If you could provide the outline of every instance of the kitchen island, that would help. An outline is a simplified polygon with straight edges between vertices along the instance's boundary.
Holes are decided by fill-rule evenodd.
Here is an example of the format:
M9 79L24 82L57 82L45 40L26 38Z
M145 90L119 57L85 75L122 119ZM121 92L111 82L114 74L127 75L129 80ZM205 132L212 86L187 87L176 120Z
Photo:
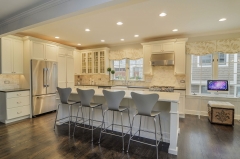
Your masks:
M171 92L162 92L142 91L133 91L137 93L144 94L148 94L155 93L159 94L159 99L153 109L156 111L161 111L161 121L163 137L164 142L170 143L168 153L177 155L178 149L177 144L179 129L179 121L178 106L180 94ZM124 98L120 105L129 107L131 120L133 116L136 112L136 107L132 101L130 93L134 92L126 89ZM142 117L142 122L141 129L146 130L154 131L154 127L153 118L146 117ZM92 102L99 103L103 104L103 108L106 109L106 101L104 97L101 89L95 89L95 94ZM68 117L68 107L60 107L58 118ZM102 113L100 109L95 109L94 115L94 119L102 121ZM134 121L133 133L139 129L140 118L141 117L137 116ZM112 112L108 112L105 118L106 126L109 125L112 120ZM71 93L70 99L75 100L80 100L76 90L72 90L72 95ZM141 132L141 136L146 138L155 139L154 134L150 134L145 132ZM123 121L124 125L129 125L127 114L125 111L124 115L125 117ZM114 121L120 125L120 114L116 114ZM75 116L78 108L76 104L72 109L73 116ZM83 108L84 114L83 112L85 118L88 118L88 108ZM120 127L114 127L114 131L121 131ZM117 90L110 90L108 91L119 91ZM160 130L158 126L157 128L158 132ZM95 123L95 125L99 125L99 123ZM72 121L75 121L74 117Z

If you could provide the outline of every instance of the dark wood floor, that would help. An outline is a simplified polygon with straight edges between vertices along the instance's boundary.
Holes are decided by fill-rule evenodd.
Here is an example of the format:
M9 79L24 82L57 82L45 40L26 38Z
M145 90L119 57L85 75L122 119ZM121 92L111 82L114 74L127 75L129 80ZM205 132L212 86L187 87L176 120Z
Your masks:
M75 139L68 137L68 126L64 125L58 126L57 130L53 132L53 126L55 113L52 113L43 115L33 119L29 119L8 125L0 124L0 159L25 159L29 158L40 159L44 158L47 159L70 159L74 158L89 159L128 159L126 158L137 159L156 158L156 152L154 147L152 147L132 142L131 145L129 155L121 150L121 138L104 135L102 144L100 146L97 142L100 131L96 131L95 136L95 140L92 145L90 141L91 137L91 133L85 130L84 133L80 128L76 132ZM180 126L181 132L178 141L178 156L171 155L167 153L168 144L164 144L164 146L159 148L159 158L184 159L240 159L240 124L237 120L234 127L217 125L211 125L208 121L206 117L202 117L200 120L195 116L187 115L185 119L180 119ZM127 147L127 138L126 140L125 147Z

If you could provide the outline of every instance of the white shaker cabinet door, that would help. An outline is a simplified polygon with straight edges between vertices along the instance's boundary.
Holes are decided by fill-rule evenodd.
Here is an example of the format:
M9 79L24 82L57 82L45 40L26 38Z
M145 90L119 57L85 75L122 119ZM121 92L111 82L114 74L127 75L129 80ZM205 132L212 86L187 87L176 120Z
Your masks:
M1 52L2 50L1 54L2 58L1 61L1 73L4 74L12 74L13 72L12 54L13 50L12 45L12 40L7 38L2 38L2 45Z
M23 41L19 40L13 40L13 69L14 73L19 74L23 74Z
M74 74L76 75L80 75L81 71L81 53L75 51L74 54Z
M44 46L45 44L40 42L32 41L32 59L45 60L45 49L44 51L45 46Z
M74 59L71 57L66 57L66 62L67 68L66 66L67 71L66 69L67 75L67 86L68 84L69 83L73 83L74 85Z
M185 53L185 42L176 42L175 45L175 59L174 74L177 75L185 75L185 56L186 58Z
M51 61L57 61L58 54L58 50L57 46L51 44L47 44L45 45L46 47L45 52L46 50L45 54L46 56L46 60Z
M66 78L67 80L66 73L66 57L64 56L58 56L58 87L65 88L66 86Z

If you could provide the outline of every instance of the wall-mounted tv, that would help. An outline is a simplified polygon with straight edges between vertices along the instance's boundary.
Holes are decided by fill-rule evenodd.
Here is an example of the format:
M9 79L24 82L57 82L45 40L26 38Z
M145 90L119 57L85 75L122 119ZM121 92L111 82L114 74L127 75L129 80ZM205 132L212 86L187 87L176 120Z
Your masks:
M207 80L207 90L210 92L228 92L228 80Z

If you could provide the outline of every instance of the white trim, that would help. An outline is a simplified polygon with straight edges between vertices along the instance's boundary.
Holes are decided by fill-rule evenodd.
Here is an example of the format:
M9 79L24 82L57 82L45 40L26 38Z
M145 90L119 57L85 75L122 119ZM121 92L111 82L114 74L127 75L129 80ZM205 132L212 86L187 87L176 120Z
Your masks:
M40 5L23 12L7 19L1 22L0 23L0 27L4 25L7 25L13 22L21 19L36 13L39 12L44 11L44 10L60 4L71 0L53 0L46 2Z

